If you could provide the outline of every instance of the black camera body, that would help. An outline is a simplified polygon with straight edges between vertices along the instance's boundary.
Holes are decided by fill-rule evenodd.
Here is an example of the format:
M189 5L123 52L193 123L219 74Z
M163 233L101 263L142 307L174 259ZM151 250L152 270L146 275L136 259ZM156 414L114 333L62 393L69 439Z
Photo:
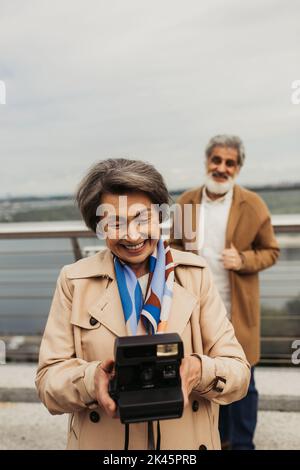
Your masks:
M184 354L182 341L178 333L165 333L167 334L145 335L122 337L116 338L114 347L115 361L115 374L109 384L109 394L116 401L121 422L128 423L177 418L181 418L183 411L183 398L179 368Z

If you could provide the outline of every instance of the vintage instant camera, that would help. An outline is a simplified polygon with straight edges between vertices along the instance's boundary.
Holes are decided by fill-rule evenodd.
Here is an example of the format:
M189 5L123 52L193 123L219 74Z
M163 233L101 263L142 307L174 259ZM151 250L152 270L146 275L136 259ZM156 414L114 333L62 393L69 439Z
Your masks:
M125 424L128 423L177 418L181 418L183 411L183 396L181 388L181 380L179 370L183 354L183 344L179 335L175 333L146 335L123 337L116 338L114 347L115 357L115 374L109 385L109 394L116 401L121 422Z

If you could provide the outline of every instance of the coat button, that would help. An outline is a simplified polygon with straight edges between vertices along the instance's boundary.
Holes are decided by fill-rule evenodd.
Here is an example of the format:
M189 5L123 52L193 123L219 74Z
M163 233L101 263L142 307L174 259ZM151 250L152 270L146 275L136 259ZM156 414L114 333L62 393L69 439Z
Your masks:
M196 400L194 400L192 404L192 410L195 412L197 412L199 408L199 402Z
M100 416L98 412L94 411L93 410L90 414L90 420L94 423L96 423L100 421Z
M199 447L199 450L207 450L207 447L203 444L202 443Z
M89 321L90 325L93 326L97 324L98 323L98 319L97 321L94 317L91 317Z

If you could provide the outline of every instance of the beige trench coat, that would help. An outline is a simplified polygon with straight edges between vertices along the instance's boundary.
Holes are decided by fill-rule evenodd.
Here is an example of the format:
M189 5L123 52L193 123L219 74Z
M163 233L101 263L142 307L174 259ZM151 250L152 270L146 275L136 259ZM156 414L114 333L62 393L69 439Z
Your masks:
M64 267L60 274L41 345L36 381L39 397L51 414L70 413L67 449L103 449L112 450L124 448L124 427L119 420L108 417L95 401L94 374L99 361L113 357L114 340L118 336L126 336L125 322L116 280L111 251L107 250ZM244 397L248 389L250 370L243 351L234 334L233 327L226 317L225 308L213 283L209 269L202 258L193 254L172 250L175 266L174 296L169 319L168 332L178 332L183 341L185 356L195 352L201 355L202 373L196 388L189 397L189 402L181 419L161 421L161 449L220 449L218 427L218 404L226 404ZM147 449L147 428L145 423L131 424L129 449Z

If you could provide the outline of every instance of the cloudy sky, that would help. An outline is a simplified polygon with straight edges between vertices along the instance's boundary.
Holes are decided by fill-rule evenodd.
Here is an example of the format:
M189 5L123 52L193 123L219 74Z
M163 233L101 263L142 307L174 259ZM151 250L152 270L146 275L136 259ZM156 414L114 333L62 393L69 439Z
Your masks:
M220 133L236 133L244 140L246 148L246 162L240 177L241 184L262 184L300 181L300 106L291 103L292 82L300 79L300 1L248 0L243 2L236 0L103 0L0 0L0 79L6 85L6 105L0 104L0 196L9 195L70 193L86 170L95 161L109 157L127 156L152 162L163 174L170 188L185 188L198 185L203 177L203 150L210 136Z

